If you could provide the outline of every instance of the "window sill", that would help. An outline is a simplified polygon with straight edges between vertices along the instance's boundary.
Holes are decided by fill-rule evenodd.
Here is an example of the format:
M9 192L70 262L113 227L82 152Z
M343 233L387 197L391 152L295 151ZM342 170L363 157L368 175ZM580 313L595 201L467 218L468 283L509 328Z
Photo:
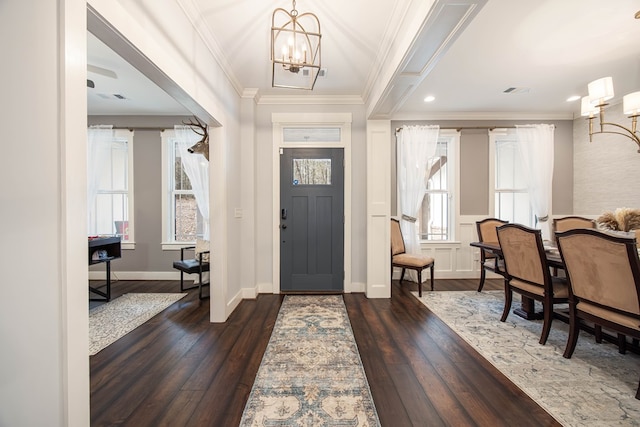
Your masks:
M162 245L162 250L173 251L177 251L184 247L189 246L193 246L197 243L195 242L163 242Z
M431 241L424 240L420 241L420 247L441 246L460 247L462 242L458 241Z
M121 249L126 250L134 250L135 248L135 242L128 241L126 242L121 242Z

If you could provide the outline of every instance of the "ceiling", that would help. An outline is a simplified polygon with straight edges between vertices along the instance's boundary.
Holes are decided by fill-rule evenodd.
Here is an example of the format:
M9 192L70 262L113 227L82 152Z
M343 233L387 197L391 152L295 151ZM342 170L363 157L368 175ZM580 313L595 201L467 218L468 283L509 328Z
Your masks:
M569 95L587 95L586 83L604 76L613 76L616 96L610 103L620 102L624 94L640 90L640 20L633 17L640 9L640 0L529 0L437 0L410 51L398 53L394 48L402 43L396 37L411 16L420 0L376 0L374 8L369 0L349 0L297 1L296 8L300 13L313 12L319 17L322 33L322 66L327 75L319 78L313 91L272 88L269 57L271 15L277 6L291 11L291 3L286 0L267 2L259 0L178 0L193 20L204 22L209 31L202 31L209 43L225 53L222 63L227 64L235 85L241 89L257 88L260 96L357 96L367 100L385 59L401 56L400 66L390 79L372 116L403 119L435 118L450 119L535 118L570 118L579 114L579 101L567 102ZM88 110L90 115L190 115L186 109L134 68L91 34L88 40L88 78L94 82L96 88L88 88ZM407 72L416 58L421 60L418 72ZM472 4L464 14L455 8L461 3ZM428 94L436 99L428 104L423 101ZM517 88L507 94L507 88Z

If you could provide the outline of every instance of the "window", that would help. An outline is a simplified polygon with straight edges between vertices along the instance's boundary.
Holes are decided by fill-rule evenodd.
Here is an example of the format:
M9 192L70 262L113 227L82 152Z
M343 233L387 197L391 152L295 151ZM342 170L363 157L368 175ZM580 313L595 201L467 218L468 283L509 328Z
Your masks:
M197 238L203 238L203 218L197 206L197 202L188 177L183 168L174 130L167 130L162 133L163 153L163 230L163 249L177 248L189 243L195 243Z
M529 196L522 165L515 132L507 132L501 130L491 132L490 137L492 168L494 176L492 182L493 196L494 216L503 220L522 224L533 227L535 218L530 205Z
M93 143L104 145L95 149L99 150L98 163L89 165L89 180L95 182L95 198L93 202L89 200L89 235L112 235L121 236L123 248L133 248L134 241L133 228L133 132L126 130L114 130L112 139Z
M416 226L419 231L420 240L433 241L449 241L454 239L455 229L454 225L456 212L455 186L456 182L455 178L457 159L458 132L452 133L442 130L440 134L434 158L428 160L425 179L426 183L426 192L419 211Z
M293 185L331 185L331 159L305 159L293 159L293 165L292 169L293 173Z

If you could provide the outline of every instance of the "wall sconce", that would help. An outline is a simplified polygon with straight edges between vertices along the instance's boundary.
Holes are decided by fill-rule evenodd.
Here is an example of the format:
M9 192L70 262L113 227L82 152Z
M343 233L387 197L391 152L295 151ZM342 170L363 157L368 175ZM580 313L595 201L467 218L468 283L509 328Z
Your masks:
M630 129L622 125L610 122L606 122L604 116L604 110L607 105L606 101L614 97L613 82L611 77L604 77L588 84L588 89L589 95L582 98L581 109L581 116L588 116L589 124L589 136L591 141L594 134L606 133L622 135L634 141L639 147L638 151L640 154L640 138L637 132L637 119L640 114L640 92L635 92L628 94L623 97L623 111L631 120L631 127ZM600 131L594 131L593 121L596 115L599 115ZM613 127L617 129L608 128Z
M312 90L315 84L321 68L321 60L320 43L321 37L319 20L315 14L307 12L299 15L296 9L296 1L293 0L293 9L290 13L279 7L272 14L271 41L272 86L277 87Z

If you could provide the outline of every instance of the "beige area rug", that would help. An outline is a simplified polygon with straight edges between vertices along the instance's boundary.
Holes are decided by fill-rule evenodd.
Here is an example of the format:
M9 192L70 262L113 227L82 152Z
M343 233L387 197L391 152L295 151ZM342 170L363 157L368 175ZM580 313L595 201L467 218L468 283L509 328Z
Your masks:
M241 420L240 426L381 426L378 418L342 297L337 295L319 296L286 296L281 308Z
M504 323L499 321L504 305L504 291L438 292L424 292L422 298L417 298L491 363L562 424L568 426L640 426L640 400L634 399L640 376L640 356L629 352L625 355L619 354L617 346L609 343L596 344L593 336L585 332L581 333L576 349L571 359L562 358L568 335L568 324L554 319L547 343L543 346L538 343L543 321L528 321L511 313ZM518 296L514 295L513 307L520 303Z
M90 310L89 315L89 354L94 355L106 347L153 317L188 294L184 293L130 293L121 296L107 303Z

